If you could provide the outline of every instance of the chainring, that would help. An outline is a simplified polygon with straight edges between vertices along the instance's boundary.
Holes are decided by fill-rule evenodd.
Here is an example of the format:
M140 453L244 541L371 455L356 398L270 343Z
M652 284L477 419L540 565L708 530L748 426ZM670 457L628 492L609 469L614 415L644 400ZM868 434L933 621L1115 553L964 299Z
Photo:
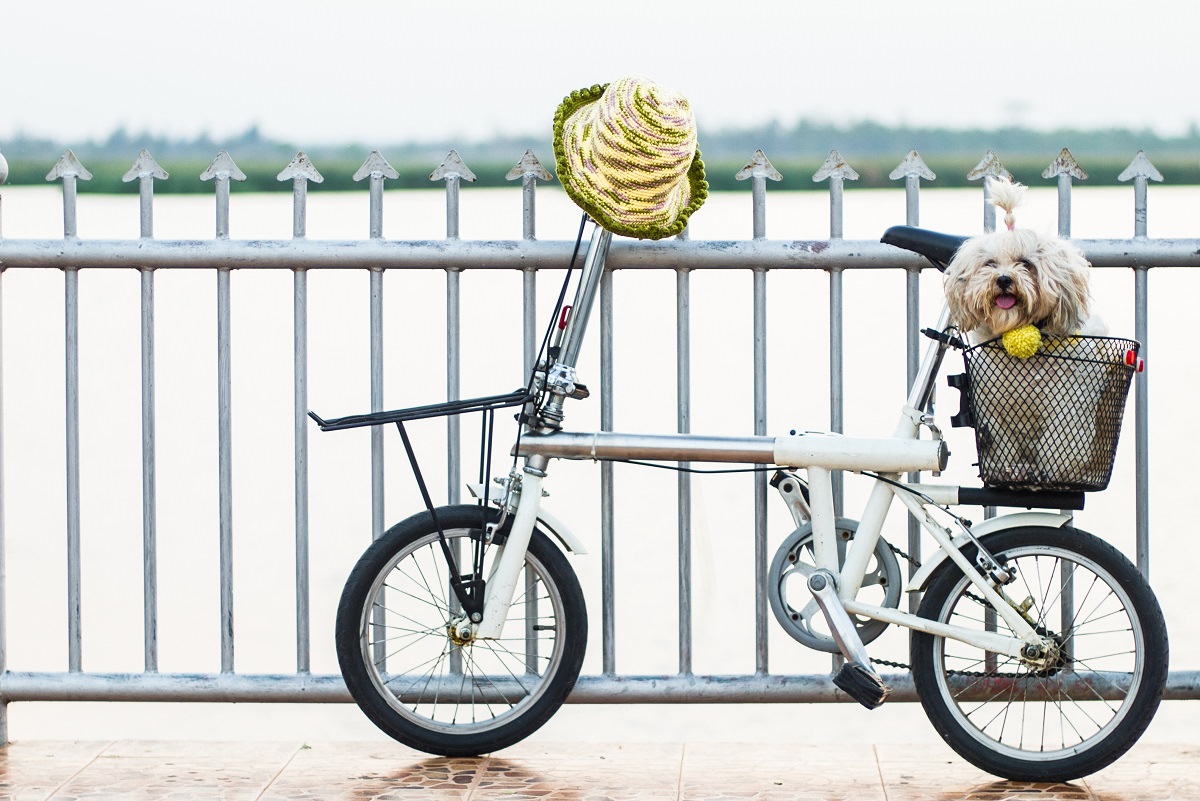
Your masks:
M810 523L794 530L784 541L776 552L767 576L769 601L776 618L784 630L793 638L812 649L838 654L839 648L828 630L823 614L807 587L807 579L815 569L813 534ZM859 597L881 607L898 608L902 592L901 568L889 544L881 536L874 549L873 558L868 564ZM834 525L837 537L839 567L844 564L847 547L857 531L858 521L839 517ZM852 614L851 618L863 643L870 643L885 630L888 623Z

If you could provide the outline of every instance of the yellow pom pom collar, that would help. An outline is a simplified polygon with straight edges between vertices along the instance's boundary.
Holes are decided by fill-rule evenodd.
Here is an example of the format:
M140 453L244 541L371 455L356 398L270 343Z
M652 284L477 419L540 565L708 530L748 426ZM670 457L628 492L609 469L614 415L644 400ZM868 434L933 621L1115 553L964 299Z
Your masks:
M1041 331L1034 325L1026 325L1006 332L1002 336L1002 344L1007 353L1017 358L1026 359L1037 353L1042 343Z

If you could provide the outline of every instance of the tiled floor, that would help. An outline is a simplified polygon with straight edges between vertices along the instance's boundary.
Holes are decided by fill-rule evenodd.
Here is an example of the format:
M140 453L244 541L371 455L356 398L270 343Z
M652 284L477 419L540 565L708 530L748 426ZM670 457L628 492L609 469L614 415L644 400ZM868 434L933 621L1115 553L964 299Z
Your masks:
M657 744L568 743L520 745L494 756L474 759L433 758L396 745L373 743L263 743L152 741L109 742L17 742L0 751L0 801L198 799L230 801L347 800L461 801L487 799L558 801L679 801L750 801L1033 801L1200 801L1200 746L1141 744L1111 768L1075 783L1040 785L1001 781L979 772L942 747L884 745L830 746L691 743Z

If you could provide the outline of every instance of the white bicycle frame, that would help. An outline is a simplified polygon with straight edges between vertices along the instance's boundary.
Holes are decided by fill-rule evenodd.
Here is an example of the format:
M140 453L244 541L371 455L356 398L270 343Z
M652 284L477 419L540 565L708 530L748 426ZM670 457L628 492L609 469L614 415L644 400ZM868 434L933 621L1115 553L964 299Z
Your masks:
M512 524L486 584L483 617L474 630L477 638L499 638L513 598L532 531L538 520L543 481L551 458L734 462L776 465L785 470L804 469L810 498L788 503L798 525L811 519L815 566L835 577L837 596L846 612L952 639L1016 658L1047 643L988 573L1000 569L980 547L980 568L959 550L963 544L977 542L977 535L965 527L957 540L951 530L934 518L929 507L957 505L960 487L905 483L902 474L944 469L947 452L938 432L924 412L947 345L936 341L931 344L891 437L863 438L812 432L780 437L708 437L688 434L646 435L599 432L582 434L561 431L557 425L526 428L516 451L525 464L511 476L502 506L512 514ZM1015 636L939 623L899 609L864 603L856 599L893 500L898 500L940 547L910 581L910 590L920 589L935 567L948 558L958 566ZM548 419L561 423L563 401L575 393L575 365L612 234L597 227L590 244L557 359L540 373ZM846 551L844 564L839 564L832 484L834 470L877 475L854 536ZM990 531L1033 523L1060 527L1071 518L1064 513L1017 513L989 520L975 528ZM944 308L937 327L940 332L948 328L948 314ZM920 439L923 426L932 431L932 439Z

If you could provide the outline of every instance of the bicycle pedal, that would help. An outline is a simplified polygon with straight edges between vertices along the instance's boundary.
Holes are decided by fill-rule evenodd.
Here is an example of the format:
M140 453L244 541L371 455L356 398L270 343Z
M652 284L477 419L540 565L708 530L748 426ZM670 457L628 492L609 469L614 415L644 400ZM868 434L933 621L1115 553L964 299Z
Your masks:
M891 692L891 688L884 684L878 675L858 662L846 662L833 678L833 682L836 686L868 709L874 709L883 704Z

